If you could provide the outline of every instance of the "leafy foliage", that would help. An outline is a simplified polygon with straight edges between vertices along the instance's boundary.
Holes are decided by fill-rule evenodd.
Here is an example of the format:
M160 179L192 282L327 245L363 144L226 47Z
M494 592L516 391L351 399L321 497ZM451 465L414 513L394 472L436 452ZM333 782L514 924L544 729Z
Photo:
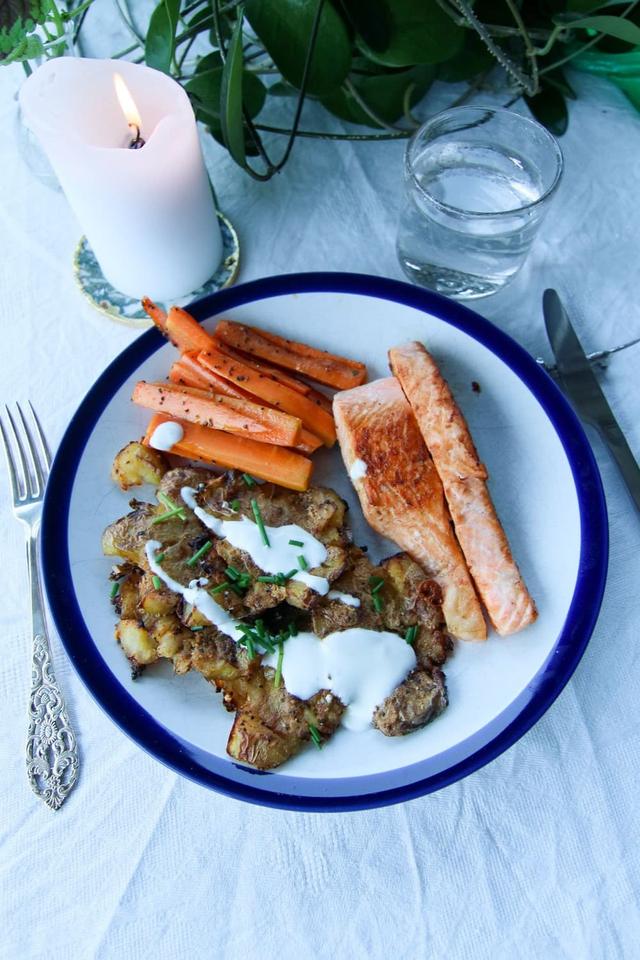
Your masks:
M640 46L640 1L582 0L243 0L159 0L151 15L144 38L129 20L128 0L120 0L113 6L137 41L116 56L130 55L172 76L184 85L198 118L240 166L257 179L267 180L284 166L297 136L379 139L410 137L418 123L411 112L435 79L447 83L469 82L469 93L480 86L499 62L510 84L509 103L522 94L535 117L560 136L568 125L567 100L576 97L561 68L585 48L622 53ZM60 55L81 26L91 0L0 0L0 63L22 62L29 73L29 61ZM317 98L330 114L373 132L327 134L299 128L305 97ZM260 119L266 101L284 96L292 101L292 117L288 128L273 128ZM278 159L271 156L261 138L264 130L287 135ZM195 40L204 51L204 55L188 58Z

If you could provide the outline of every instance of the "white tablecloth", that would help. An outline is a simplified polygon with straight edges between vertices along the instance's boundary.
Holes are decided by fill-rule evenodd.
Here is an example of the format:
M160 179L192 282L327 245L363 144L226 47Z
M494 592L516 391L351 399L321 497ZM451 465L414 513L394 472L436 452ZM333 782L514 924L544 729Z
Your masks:
M606 489L612 530L610 574L600 621L581 665L556 704L518 744L483 770L437 794L392 808L340 816L269 811L225 798L184 780L139 750L98 708L71 669L56 639L56 667L80 736L83 777L62 810L55 815L30 793L23 764L30 639L21 530L11 517L2 472L0 530L4 559L1 613L0 956L5 960L181 960L186 957L247 958L450 958L454 960L628 960L640 956L638 764L640 681L640 521L606 452L595 442ZM640 331L638 301L640 150L639 118L618 90L589 78L575 77L582 97L571 106L571 128L563 140L567 174L527 267L511 289L478 307L533 352L548 355L539 302L544 286L555 285L571 303L577 327L588 350L609 346ZM22 74L14 68L0 70L0 311L2 335L0 389L3 401L32 399L54 446L85 392L105 365L139 333L109 321L85 305L74 284L70 261L79 232L63 197L34 180L16 146L13 94ZM333 144L301 140L283 174L265 186L251 181L215 146L209 154L221 205L238 227L242 245L242 280L288 271L338 269L401 277L394 253L403 144ZM635 453L640 456L639 348L613 359L602 381ZM424 110L445 105L451 91L433 91Z

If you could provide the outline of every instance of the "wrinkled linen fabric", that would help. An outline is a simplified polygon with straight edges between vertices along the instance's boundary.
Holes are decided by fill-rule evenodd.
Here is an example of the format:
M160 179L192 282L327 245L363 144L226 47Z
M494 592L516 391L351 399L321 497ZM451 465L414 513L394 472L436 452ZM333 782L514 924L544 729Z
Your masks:
M30 791L23 766L30 641L22 532L10 514L4 468L0 480L0 534L4 558L1 629L0 958L7 960L85 960L297 958L500 960L631 960L640 956L638 775L640 678L640 522L608 453L592 438L606 489L611 528L610 572L601 616L586 654L564 692L537 725L505 754L464 780L428 797L378 811L323 815L269 810L225 798L185 780L140 751L98 708L71 668L53 631L56 670L81 740L82 775L63 810L53 815ZM510 289L476 306L534 354L550 358L541 315L541 291L555 285L566 298L586 349L605 348L640 333L638 294L640 165L640 119L619 91L596 79L574 76L581 98L571 105L571 125L561 143L567 160L564 180L527 265ZM111 359L140 334L93 311L76 290L70 261L80 233L63 196L34 179L19 148L14 93L22 75L16 67L0 70L0 234L1 400L32 399L54 448L86 391ZM248 179L216 145L209 145L208 158L221 205L238 228L242 249L241 280L300 270L349 270L402 278L393 250L401 193L403 143L332 143L301 140L284 172L265 186ZM635 453L640 456L640 347L613 358L601 380ZM434 89L423 108L425 116L451 101L451 88ZM304 122L323 122L310 110Z

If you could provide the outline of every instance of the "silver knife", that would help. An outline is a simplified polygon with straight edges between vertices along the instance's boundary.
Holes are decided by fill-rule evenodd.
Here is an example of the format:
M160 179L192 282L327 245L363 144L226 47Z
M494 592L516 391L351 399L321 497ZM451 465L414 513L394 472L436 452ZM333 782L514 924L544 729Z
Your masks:
M640 469L617 422L580 343L558 294L554 289L546 289L543 296L543 309L546 329L556 361L558 377L562 386L582 419L596 428L606 443L617 464L636 507L640 510Z

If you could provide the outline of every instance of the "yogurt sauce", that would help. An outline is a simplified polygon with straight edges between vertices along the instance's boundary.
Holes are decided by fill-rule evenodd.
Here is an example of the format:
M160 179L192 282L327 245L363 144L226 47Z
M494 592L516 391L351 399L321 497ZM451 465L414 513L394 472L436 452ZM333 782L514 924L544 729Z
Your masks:
M358 458L354 460L349 471L349 475L352 481L356 481L365 477L367 473L367 464L361 459Z
M220 537L226 539L235 547L249 554L254 562L267 574L286 573L296 570L291 579L302 582L322 596L330 592L328 579L313 575L304 570L299 570L300 565L299 556L303 556L309 568L319 567L327 559L327 548L299 525L291 524L275 527L264 525L271 546L266 546L256 523L244 516L236 520L225 520L214 516L199 506L196 500L197 490L185 486L181 491L182 499L208 529ZM302 546L290 544L290 540L301 542Z
M162 451L170 451L172 447L183 439L184 435L184 431L182 427L179 423L172 421L165 421L156 427L149 441L149 445L153 448Z
M287 692L306 700L322 689L331 690L347 707L340 723L349 730L360 731L370 727L374 709L386 699L416 665L416 657L412 646L395 633L374 631L361 628L353 628L330 634L321 640L310 632L300 633L286 641L283 648L282 673ZM263 659L264 664L275 668L278 654L270 654Z

